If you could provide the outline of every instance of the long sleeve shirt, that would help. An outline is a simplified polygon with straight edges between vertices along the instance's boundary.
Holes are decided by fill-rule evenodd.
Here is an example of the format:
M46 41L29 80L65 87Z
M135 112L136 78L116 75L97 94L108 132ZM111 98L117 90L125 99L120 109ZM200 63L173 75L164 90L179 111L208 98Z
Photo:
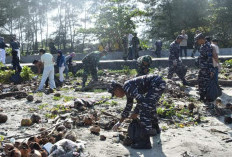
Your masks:
M71 55L67 55L65 58L65 61L66 65L71 65L72 63L72 56Z
M20 48L20 43L16 41L14 41L10 43L11 48L14 50L16 50Z
M65 66L65 57L62 55L61 55L57 57L57 66L60 67Z
M175 60L179 61L179 56L180 48L179 44L175 41L173 41L170 45L170 50L169 61L174 61Z
M82 59L82 63L85 65L96 67L97 67L97 66L99 62L101 57L102 57L101 52L97 51L95 51L87 55Z
M209 42L207 41L206 40L205 44L202 45L200 49L200 54L199 58L200 64L200 69L204 69L206 68L210 70L210 72L214 72L213 59L213 49Z
M5 47L9 47L4 43L6 42L1 41L0 44L0 49L5 49Z
M154 92L158 94L151 100L155 100L156 101L151 103L156 104L160 97L160 92L162 93L164 90L166 86L166 82L159 76L149 75L145 75L143 76L137 77L133 79L126 81L123 87L124 92L125 91L127 99L127 103L125 108L121 116L126 119L129 115L129 111L130 112L133 106L133 100L134 98L137 100L138 104L135 109L135 111L138 106L144 104L141 102L146 101L150 98L148 98L145 96L143 95L146 93L150 90L155 90Z

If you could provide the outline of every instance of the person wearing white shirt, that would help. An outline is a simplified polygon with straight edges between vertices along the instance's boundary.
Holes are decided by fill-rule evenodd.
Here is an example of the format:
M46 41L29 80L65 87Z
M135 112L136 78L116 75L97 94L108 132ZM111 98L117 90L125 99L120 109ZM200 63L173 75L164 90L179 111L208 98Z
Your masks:
M185 57L187 57L187 44L188 36L189 35L185 34L185 30L182 30L181 33L181 37L182 35L183 39L180 43L180 56L182 59L182 50L184 50Z
M217 39L213 39L211 43L211 45L213 49L213 65L215 69L215 74L214 75L217 82L218 80L218 74L220 70L220 65L218 57L219 53L218 40Z
M133 60L132 47L132 38L135 37L131 34L128 34L128 52L129 50L128 55L128 60Z
M41 62L43 62L44 66L44 68L41 81L39 87L37 91L42 91L45 83L47 79L48 77L49 79L49 83L50 89L52 89L56 88L55 82L54 79L54 61L53 56L49 53L45 53L45 50L41 49L39 50L41 51L39 51L41 55Z

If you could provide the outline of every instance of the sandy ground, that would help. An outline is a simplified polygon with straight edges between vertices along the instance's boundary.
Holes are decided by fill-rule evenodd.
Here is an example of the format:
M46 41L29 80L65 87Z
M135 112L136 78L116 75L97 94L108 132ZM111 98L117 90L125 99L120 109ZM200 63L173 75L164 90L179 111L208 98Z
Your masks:
M196 157L200 156L207 157L232 157L232 142L226 143L224 139L228 138L232 139L232 125L225 125L223 122L223 117L217 117L209 116L204 119L209 121L206 123L202 123L196 126L193 126L175 129L170 127L167 131L162 131L161 134L151 139L153 148L149 150L135 150L124 146L117 141L117 132L101 130L100 134L107 137L106 141L100 141L98 136L90 134L89 127L81 127L73 130L77 135L78 139L82 140L87 142L85 152L89 154L90 157L142 157L187 157ZM33 102L28 103L26 99L17 100L13 98L1 99L0 108L2 108L4 113L7 113L8 117L8 121L5 123L0 125L0 135L6 136L17 135L23 135L32 134L38 131L39 128L44 127L50 127L50 124L46 122L44 114L46 107L41 110L38 109L41 104L48 104L47 107L52 107L53 105L64 104L63 100L55 101L53 99L53 94L48 95L42 94L34 94L34 99L44 101L38 105ZM103 96L109 96L109 94L105 92L101 93L89 93L74 92L74 90L60 91L62 95L78 98L100 98ZM36 124L30 127L21 127L20 122L22 118L30 118L30 115L34 112L41 114L44 123ZM232 88L224 88L221 98L224 105L225 104L232 101ZM119 103L121 108L125 105L125 99L114 99ZM196 97L196 89L191 87L191 94ZM226 132L226 134L211 131L211 129L215 129ZM168 125L161 121L160 127ZM106 107L110 110L114 110L114 108Z

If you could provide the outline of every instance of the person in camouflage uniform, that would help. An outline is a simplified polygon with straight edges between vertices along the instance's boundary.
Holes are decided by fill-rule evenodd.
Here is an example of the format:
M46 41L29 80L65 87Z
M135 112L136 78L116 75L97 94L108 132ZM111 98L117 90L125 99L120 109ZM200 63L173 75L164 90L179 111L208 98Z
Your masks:
M137 76L147 75L149 72L150 64L152 63L152 59L151 56L147 55L143 56L142 56L137 59L137 66L138 64L137 71L138 72Z
M184 65L182 63L181 59L179 58L180 46L179 47L180 42L184 39L183 38L180 34L176 39L176 40L171 43L170 47L169 64L168 77L166 78L171 79L174 73L176 73L178 76L182 81L184 85L187 85L188 84L186 80L185 79L185 75L187 71L186 67L184 67Z
M138 115L140 115L140 119L142 126L146 129L145 133L147 138L140 142L133 145L132 144L132 148L136 148L140 149L145 148L151 148L150 140L149 137L160 133L160 130L156 113L156 105L158 102L166 87L166 82L161 78L163 77L152 75L144 75L127 81L122 85L116 82L112 82L112 83L108 91L113 95L111 96L121 97L121 98L125 96L126 94L127 100L126 107L125 107L123 112L122 112L120 121L114 125L113 130L116 131L123 121L128 117L131 110L133 106L133 101L135 97L137 104L131 116L132 119L136 119Z
M123 44L123 52L124 50L123 56L123 60L125 60L126 61L128 57L128 43L129 45L128 40L128 35L125 35L122 40Z
M75 69L73 65L73 59L75 56L76 55L75 52L70 53L69 55L65 56L65 61L66 65L65 63L65 70L66 78L67 80L69 78L68 74L70 70L75 77L76 72L77 71L73 69Z
M213 59L213 49L210 42L207 41L204 37L202 33L201 33L197 35L195 39L198 43L200 46L201 44L200 51L200 56L198 57L199 61L199 67L200 69L198 75L198 82L199 90L200 100L205 101L206 99L206 89L210 81L210 79L214 76L215 70L214 72Z
M195 35L194 38L194 42L193 51L191 55L192 58L196 58L194 56L197 50L199 53L200 49L201 44L200 46L196 40L195 40L197 36L197 35L201 33L199 30L197 30Z
M84 72L83 71L82 87L85 87L85 84L87 80L88 74L91 73L92 79L94 81L98 81L97 70L97 68L100 58L106 55L107 53L107 52L105 49L103 52L95 51L85 56L82 60Z
M132 39L132 53L136 60L139 58L139 46L140 42L138 36L137 38L137 33L135 33L133 38Z

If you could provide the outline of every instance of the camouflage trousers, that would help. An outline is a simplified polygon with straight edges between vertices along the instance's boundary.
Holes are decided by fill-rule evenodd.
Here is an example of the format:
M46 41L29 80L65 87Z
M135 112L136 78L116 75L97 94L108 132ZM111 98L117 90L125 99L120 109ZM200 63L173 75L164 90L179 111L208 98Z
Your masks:
M178 77L182 80L184 80L185 74L187 74L183 72L179 69L181 69L183 65L179 65L175 66L171 65L170 64L174 64L172 63L169 64L168 76L167 78L170 79L172 78L174 73L176 73Z
M84 85L87 80L88 75L91 74L93 82L94 81L98 81L97 68L97 67L89 65L83 65L83 69L84 69L82 81L84 82L82 82Z
M148 131L153 129L154 127L154 125L158 125L158 121L156 109L156 104L159 100L161 96L164 91L165 90L158 91L158 93L154 86L154 88L151 88L145 96L145 100L144 101L139 103L136 107L134 111L138 114L140 115L140 120L142 125L144 125L145 129Z
M204 69L200 69L198 75L198 81L199 93L201 97L205 97L206 95L206 90L208 85L210 81L210 73L209 69L205 68Z

